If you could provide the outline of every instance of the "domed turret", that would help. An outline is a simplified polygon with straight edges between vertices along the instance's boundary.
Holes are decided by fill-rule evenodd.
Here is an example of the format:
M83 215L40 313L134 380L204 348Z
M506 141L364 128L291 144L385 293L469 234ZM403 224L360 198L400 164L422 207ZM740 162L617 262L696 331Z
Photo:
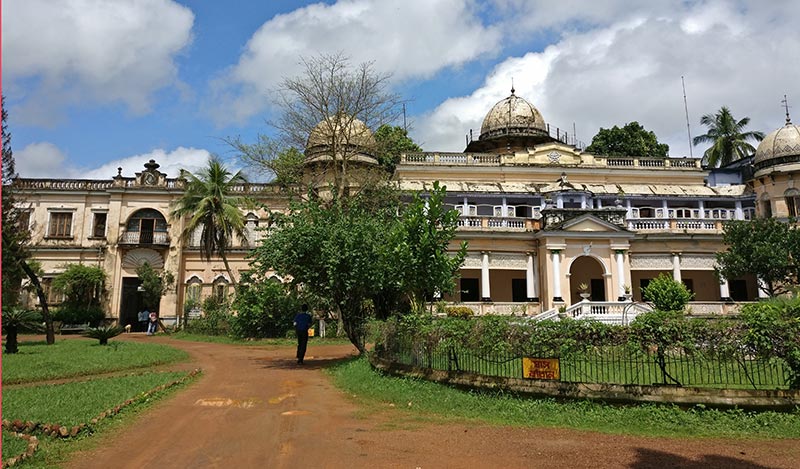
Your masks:
M787 113L786 124L782 127L772 132L765 137L758 146L756 152L754 162L754 167L757 172L780 165L795 163L800 164L800 127L793 125Z
M369 160L378 163L374 158L377 145L372 132L361 120L344 115L338 115L322 121L310 133L306 146L306 158L315 159L324 155L330 157L332 152L339 154L346 154L348 159Z
M512 87L511 95L495 104L485 117L481 127L480 140L507 135L529 136L548 135L546 124L540 112L526 100L516 95Z
M516 95L513 86L510 95L506 98L496 103L487 114L482 123L480 137L476 140L472 140L471 133L468 139L467 152L500 152L529 147L539 143L555 140L550 137L547 124L539 111L525 99Z

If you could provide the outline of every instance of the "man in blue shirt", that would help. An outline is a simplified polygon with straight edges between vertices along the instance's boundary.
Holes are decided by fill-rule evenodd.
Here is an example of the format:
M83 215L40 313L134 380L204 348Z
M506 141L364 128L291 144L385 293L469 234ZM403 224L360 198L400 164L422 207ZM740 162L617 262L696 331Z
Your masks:
M312 323L312 316L308 313L308 304L303 304L301 308L303 310L294 317L294 325L298 340L297 353L297 363L302 365L304 361L304 357L306 352L309 334L308 333Z

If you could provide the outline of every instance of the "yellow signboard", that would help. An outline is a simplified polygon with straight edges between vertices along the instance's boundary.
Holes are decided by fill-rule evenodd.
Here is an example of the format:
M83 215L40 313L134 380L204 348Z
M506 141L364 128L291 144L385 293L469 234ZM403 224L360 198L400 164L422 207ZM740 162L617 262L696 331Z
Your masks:
M529 379L556 380L560 380L559 358L535 358L523 357L523 377Z

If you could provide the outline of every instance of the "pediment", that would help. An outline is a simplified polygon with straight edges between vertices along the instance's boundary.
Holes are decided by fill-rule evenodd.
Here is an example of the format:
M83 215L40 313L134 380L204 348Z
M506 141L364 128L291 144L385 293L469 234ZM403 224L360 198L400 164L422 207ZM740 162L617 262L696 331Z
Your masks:
M614 232L616 233L628 231L617 225L589 214L587 214L565 221L561 226L559 230L569 232Z

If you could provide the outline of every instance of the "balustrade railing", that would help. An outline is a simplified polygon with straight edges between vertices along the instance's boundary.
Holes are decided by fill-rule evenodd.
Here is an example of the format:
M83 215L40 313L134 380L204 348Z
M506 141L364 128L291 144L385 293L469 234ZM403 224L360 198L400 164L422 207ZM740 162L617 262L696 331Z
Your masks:
M124 231L120 239L119 244L141 244L164 245L169 245L170 242L169 237L167 232L154 232L144 231L140 232L128 231Z

